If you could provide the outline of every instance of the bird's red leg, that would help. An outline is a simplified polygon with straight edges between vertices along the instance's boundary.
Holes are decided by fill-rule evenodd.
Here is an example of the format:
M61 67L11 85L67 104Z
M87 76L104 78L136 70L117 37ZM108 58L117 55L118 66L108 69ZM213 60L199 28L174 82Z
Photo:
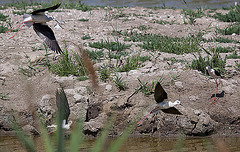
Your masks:
M18 27L24 23L26 22L23 22L21 23L15 27L4 33L7 33Z
M212 102L212 104L214 104L216 100L216 96L218 89L218 84L216 79L216 90L214 98Z
M141 119L141 120L136 123L139 124L145 119L146 119L146 117L150 114L152 113L150 112L145 116Z
M15 35L16 37L16 34L26 25L23 25L13 36L8 39L10 39L14 37Z

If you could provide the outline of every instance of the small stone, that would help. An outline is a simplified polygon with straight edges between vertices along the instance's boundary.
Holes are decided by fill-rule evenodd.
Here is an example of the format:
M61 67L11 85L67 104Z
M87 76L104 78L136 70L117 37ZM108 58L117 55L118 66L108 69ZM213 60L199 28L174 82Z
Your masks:
M190 95L189 98L189 100L194 101L201 99L197 96Z
M183 89L183 83L181 81L177 81L176 83L175 81L175 86L179 89Z
M107 84L105 90L109 92L112 90L112 85L108 84L108 86Z

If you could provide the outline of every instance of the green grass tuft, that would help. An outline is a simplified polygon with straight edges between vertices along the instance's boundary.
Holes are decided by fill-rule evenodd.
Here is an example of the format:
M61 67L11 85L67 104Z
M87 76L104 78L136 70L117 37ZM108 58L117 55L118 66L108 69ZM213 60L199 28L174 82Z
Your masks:
M3 15L5 14L0 13L0 21L6 21L8 16Z
M220 20L220 21L229 22L240 22L240 14L239 16L240 10L240 6L239 4L236 6L232 6L229 8L230 10L227 14L223 14L219 13L214 14L213 17Z
M51 71L56 74L60 76L67 76L71 75L78 76L86 76L86 69L83 65L81 58L78 54L74 53L73 55L70 55L67 50L66 50L64 54L61 55L61 58L58 58L58 59L57 63L55 63L51 64L50 68L50 72Z
M213 68L217 68L221 70L219 71L224 71L226 62L226 58L224 59L223 60L219 54L219 52L215 51L218 49L216 49L217 47L216 46L214 50L211 50L211 53L206 50L204 50L208 55L206 57L202 57L199 51L198 53L198 57L195 55L194 54L195 58L192 62L191 67L191 68L202 72L203 73L205 73L206 69L206 66L209 65Z
M228 26L223 29L216 28L217 32L218 32L224 35L232 35L233 33L238 34L240 34L240 23L237 23L233 24L229 26Z

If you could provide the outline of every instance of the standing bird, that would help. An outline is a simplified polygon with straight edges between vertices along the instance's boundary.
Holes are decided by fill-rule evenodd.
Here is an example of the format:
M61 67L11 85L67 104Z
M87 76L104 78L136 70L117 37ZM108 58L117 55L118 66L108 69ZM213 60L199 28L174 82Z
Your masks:
M214 98L212 102L212 104L214 104L216 100L216 97L218 89L218 84L217 79L221 78L222 77L218 71L213 69L210 69L212 68L208 65L207 67L206 65L206 70L207 70L209 75L215 79L216 85L216 92Z
M37 34L51 50L56 52L57 53L63 53L57 41L53 32L49 26L46 23L54 19L52 17L48 17L45 15L45 11L58 9L57 8L62 4L60 3L56 5L45 9L41 9L34 11L30 14L24 14L23 17L23 22L17 26L15 28L23 24L24 22L24 24L19 30L24 26L27 25L25 26L31 27L33 24L33 28L34 30ZM14 36L10 37L10 39L14 37L17 33ZM8 31L8 32L12 30L12 29Z
M173 114L182 115L182 113L173 106L180 104L180 101L179 100L173 101L175 102L167 101L165 100L168 99L167 94L160 84L159 81L156 85L154 93L154 97L156 102L157 102L157 104L144 118L140 120L137 124L140 124L148 115L152 113L156 113L160 111L161 109L164 113Z

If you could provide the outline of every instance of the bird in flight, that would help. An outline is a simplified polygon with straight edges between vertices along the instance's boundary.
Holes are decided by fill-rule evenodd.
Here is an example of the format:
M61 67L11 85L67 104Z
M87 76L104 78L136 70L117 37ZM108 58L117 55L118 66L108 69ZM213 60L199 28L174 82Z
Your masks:
M48 8L36 10L34 11L30 14L24 14L23 17L23 22L17 26L10 30L6 32L6 33L23 24L24 24L19 30L23 27L25 26L29 27L33 26L34 31L37 33L37 34L51 50L56 52L57 53L63 53L58 43L52 30L46 23L50 21L55 20L51 17L49 17L45 15L45 11L54 10L58 8L61 4L62 3L60 3L56 5ZM14 37L17 33L14 34L10 39Z
M183 113L179 112L180 111L173 106L180 104L180 102L181 101L177 100L173 102L166 100L168 99L167 94L159 82L158 81L155 87L154 96L154 98L157 103L158 104L154 107L156 108L151 109L151 110L145 117L140 120L137 124L140 124L148 115L153 113L157 113L161 110L165 113L171 114L182 115L182 114Z

